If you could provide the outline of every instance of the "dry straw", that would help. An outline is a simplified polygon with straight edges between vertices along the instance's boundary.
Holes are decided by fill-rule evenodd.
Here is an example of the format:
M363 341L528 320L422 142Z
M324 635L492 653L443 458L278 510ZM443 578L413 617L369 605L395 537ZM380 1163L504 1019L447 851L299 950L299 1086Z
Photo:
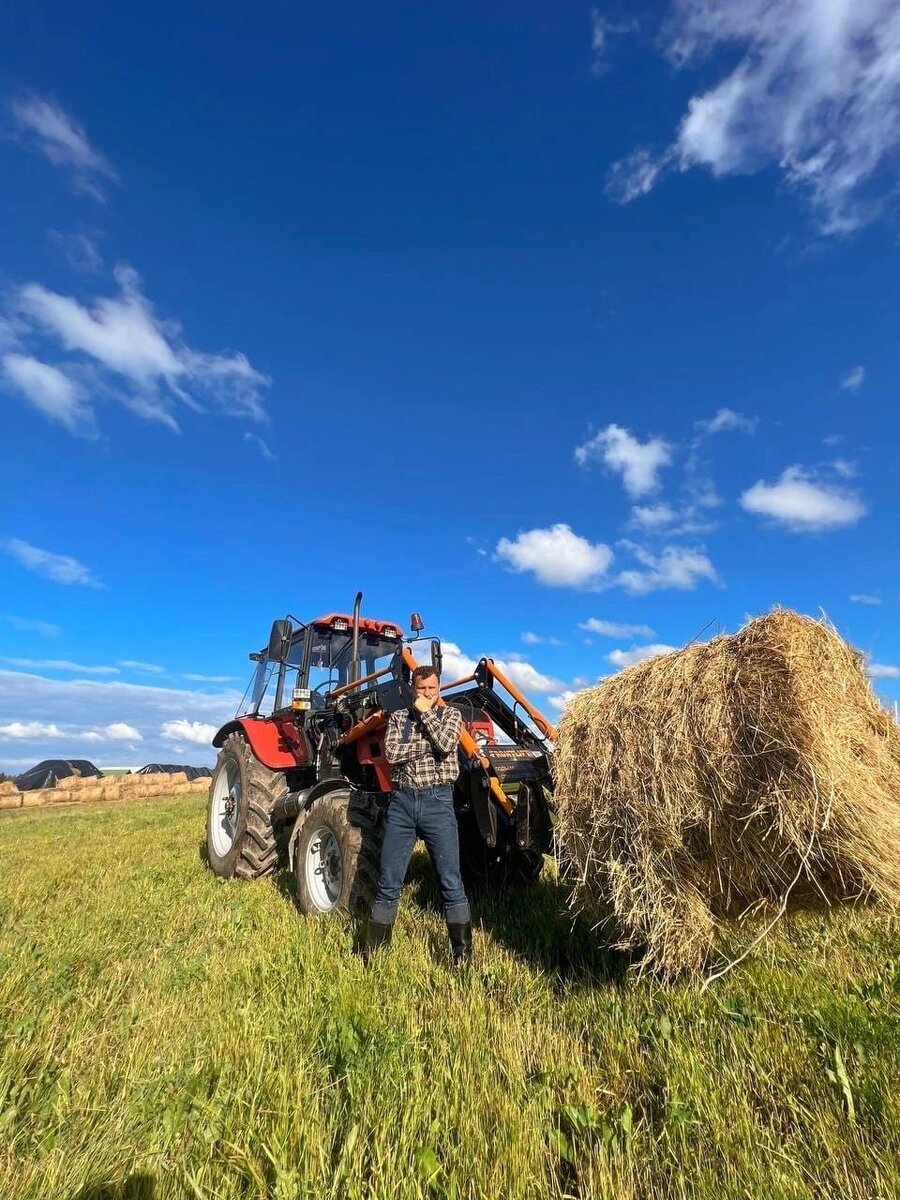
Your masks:
M574 885L573 900L596 918L614 920L617 946L644 952L641 964L667 976L701 968L710 954L719 920L756 911L775 913L802 906L864 901L891 907L900 905L900 730L875 698L863 670L863 659L828 625L783 609L751 621L739 632L641 663L572 698L559 724L555 769L561 858Z

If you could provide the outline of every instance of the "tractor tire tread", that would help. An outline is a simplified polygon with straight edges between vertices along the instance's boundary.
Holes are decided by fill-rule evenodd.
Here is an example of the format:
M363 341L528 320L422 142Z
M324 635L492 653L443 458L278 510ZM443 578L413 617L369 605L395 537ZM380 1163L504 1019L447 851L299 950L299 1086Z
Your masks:
M241 764L242 790L245 794L246 810L244 825L235 842L236 851L229 874L233 877L248 879L262 878L273 873L277 868L279 859L278 848L272 813L276 801L285 789L284 773L271 770L258 760L242 734L233 731L225 740L220 752L220 763L230 754ZM210 788L210 805L216 776L215 772Z

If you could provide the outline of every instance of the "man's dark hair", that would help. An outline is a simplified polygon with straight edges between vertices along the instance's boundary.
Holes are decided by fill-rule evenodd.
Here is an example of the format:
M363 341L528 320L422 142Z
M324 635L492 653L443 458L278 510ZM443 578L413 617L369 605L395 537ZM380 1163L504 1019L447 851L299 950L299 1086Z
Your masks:
M432 665L423 665L415 668L412 673L412 680L413 684L418 680L424 679L433 676L440 679L440 675Z

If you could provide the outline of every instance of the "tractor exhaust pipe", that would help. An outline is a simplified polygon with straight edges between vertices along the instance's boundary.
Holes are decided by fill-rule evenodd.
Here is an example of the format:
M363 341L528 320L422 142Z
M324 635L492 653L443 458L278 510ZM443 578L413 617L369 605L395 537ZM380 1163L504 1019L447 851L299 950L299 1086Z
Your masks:
M356 595L353 612L353 626L351 659L348 683L355 683L359 677L359 622L361 605L364 594L360 591Z

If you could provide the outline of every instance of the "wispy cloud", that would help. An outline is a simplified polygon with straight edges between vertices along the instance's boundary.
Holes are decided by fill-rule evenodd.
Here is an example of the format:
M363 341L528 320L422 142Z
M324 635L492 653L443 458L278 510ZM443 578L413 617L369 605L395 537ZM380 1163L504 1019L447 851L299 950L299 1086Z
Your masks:
M94 239L83 233L66 233L51 229L48 233L49 239L60 249L73 270L85 274L98 274L103 268L103 261Z
M524 644L531 645L542 645L563 646L565 643L556 637L551 635L543 635L530 631L526 631L521 634L521 640Z
M866 668L869 677L875 679L900 679L900 666L873 662L869 662Z
M192 673L186 673L182 675L183 679L194 682L217 683L222 683L233 682L236 677L228 675L208 675Z
M36 633L42 636L57 637L63 633L62 627L53 623L37 619L20 617L7 614L0 614L0 620L18 631Z
M712 418L696 422L696 427L702 436L713 436L717 434L728 432L741 432L751 434L755 432L758 424L758 418L744 415L728 408L719 408Z
M119 668L108 665L86 665L63 659L48 659L36 660L27 658L7 657L1 660L11 666L27 670L49 670L91 675L97 675L110 676L119 674Z
M67 171L73 189L101 201L105 199L105 186L118 181L118 175L111 163L91 145L83 128L53 100L34 95L11 99L9 105L20 139L27 145L44 156L54 165Z
M855 392L861 387L865 379L865 368L861 365L857 365L848 372L841 382L842 389Z
M53 421L61 425L77 436L96 437L94 413L78 382L57 368L25 355L14 353L2 357L2 370L8 384L28 401L31 406Z
M657 153L643 147L613 167L609 179L609 194L625 204L650 191L665 172L704 167L716 177L750 174L775 165L787 183L807 198L822 234L846 234L877 216L896 187L896 163L900 140L900 13L896 0L678 0L665 34L667 56L678 67L710 62L714 51L727 50L727 74L690 100L672 145Z
M250 432L245 432L244 437L244 441L254 446L258 451L261 457L267 461L275 461L276 457L264 439L258 435Z
M746 511L768 518L791 532L800 533L824 532L856 524L866 513L866 506L856 492L815 480L812 475L797 465L786 468L778 481L772 484L759 481L743 493L740 500L741 505Z
M0 548L26 568L57 583L84 586L100 589L104 586L91 570L74 558L42 549L18 538L7 538L0 540Z
M621 476L626 491L632 498L638 498L659 489L659 471L672 462L672 447L661 438L651 438L643 443L626 429L615 424L611 424L577 447L575 451L575 461L579 466L586 467L596 462L604 464L610 471Z
M651 637L655 636L654 630L645 624L631 624L615 622L596 618L590 618L578 625L579 629L601 636L616 638L639 637Z
M881 598L875 595L858 593L849 595L849 600L854 603L870 606L877 606L882 604Z
M154 674L165 674L165 668L156 664L135 660L120 660L116 665L121 668L131 670L141 673Z
M160 422L178 431L174 412L178 401L200 412L210 408L224 415L258 421L266 419L261 393L270 382L239 352L210 354L193 349L184 340L178 322L161 319L143 293L140 278L132 268L120 264L113 273L119 288L117 296L97 298L88 305L32 282L19 289L12 300L20 321L19 339L40 340L41 362L29 368L33 377L43 365L43 394L47 393L47 372L53 372L57 408L75 405L75 372L93 371L92 390L112 396L141 417ZM38 384L32 383L31 402L37 403ZM51 355L57 360L51 367L42 361Z

